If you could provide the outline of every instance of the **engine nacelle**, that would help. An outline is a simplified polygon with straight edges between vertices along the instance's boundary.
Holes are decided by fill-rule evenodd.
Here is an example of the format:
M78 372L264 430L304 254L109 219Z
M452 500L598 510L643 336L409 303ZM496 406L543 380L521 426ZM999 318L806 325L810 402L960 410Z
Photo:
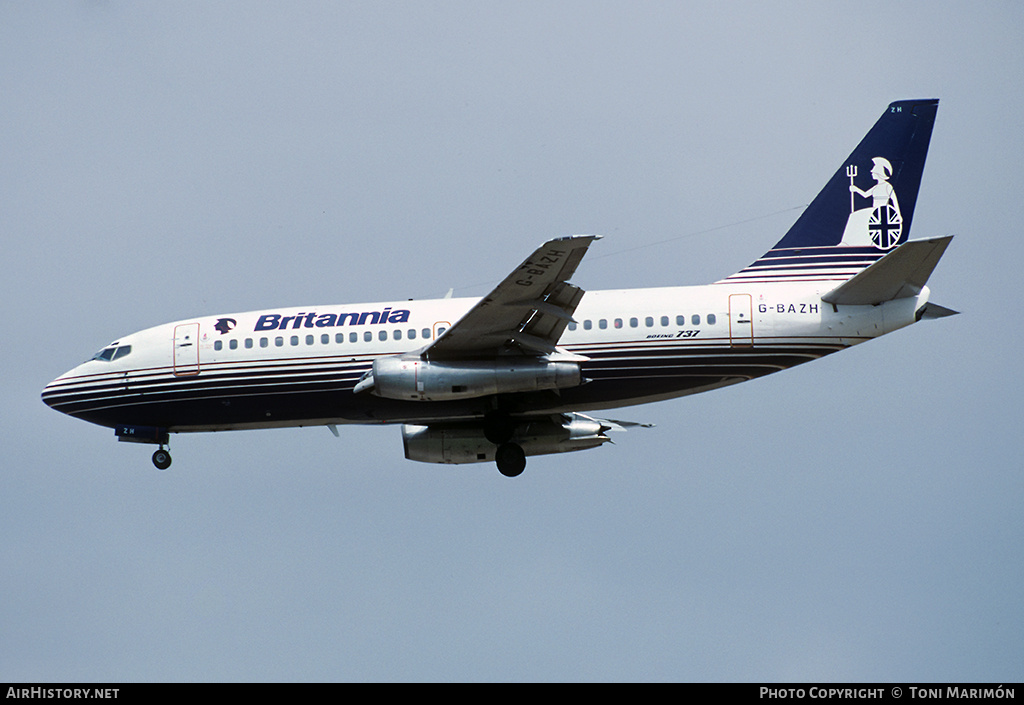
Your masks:
M558 389L580 385L583 381L579 364L575 362L538 360L529 358L510 358L491 361L427 361L417 358L404 359L400 356L376 358L371 372L355 386L354 392L369 391L375 395L390 399L424 401L456 400L497 394Z
M497 446L486 439L481 427L469 425L423 426L403 424L403 440L406 458L414 461L434 463L457 464L494 461ZM554 415L551 419L529 421L518 426L513 441L522 448L526 456L578 451L597 447L611 440L604 434L610 427L595 419L579 414Z

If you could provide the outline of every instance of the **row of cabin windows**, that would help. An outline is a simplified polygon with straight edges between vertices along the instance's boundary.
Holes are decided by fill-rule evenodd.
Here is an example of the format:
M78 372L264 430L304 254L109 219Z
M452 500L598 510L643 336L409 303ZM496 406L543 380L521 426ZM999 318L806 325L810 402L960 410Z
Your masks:
M431 328L424 328L419 331L410 328L405 332L400 329L377 331L377 339L381 341L406 339L414 340L418 338L431 339ZM656 318L648 315L644 320L644 326L648 328L656 327ZM334 335L334 343L341 344L346 341L346 333L339 332ZM362 338L364 342L371 342L375 339L373 331L363 331ZM257 341L260 348L270 347L270 338L261 336ZM640 328L640 319L632 316L628 321L629 328ZM274 347L283 347L285 343L285 336L276 336L273 340ZM251 349L257 344L253 338L245 338L242 343L246 349ZM677 326L687 325L686 316L677 314L674 321ZM616 318L610 322L615 329L624 328L624 319ZM306 334L304 343L309 346L316 344L316 335ZM301 336L291 335L288 341L292 347L300 345ZM671 323L671 317L663 315L658 321L662 327L668 327ZM239 339L233 338L227 341L229 349L234 350L239 348ZM323 332L320 336L320 343L325 345L331 343L331 335ZM348 332L348 342L355 343L359 341L359 332ZM598 319L597 326L601 330L609 328L609 319ZM701 314L694 314L689 318L692 325L701 325ZM592 330L595 322L585 318L582 325L584 330ZM707 325L714 325L717 321L716 314L706 314ZM214 349L220 352L224 347L224 340L214 340ZM578 325L575 321L568 324L569 331L575 331ZM439 328L438 337L444 332L445 328Z
M414 340L420 337L427 339L431 339L431 328L424 328L418 331L412 328L405 331L397 329L391 331L385 330L377 330L377 339L381 341L406 339ZM252 349L258 343L253 338L245 338L242 343L245 349ZM304 338L305 345L315 345L318 337L308 333ZM334 335L334 342L338 344L345 343L347 334L339 332ZM271 339L267 337L261 337L257 340L260 348L270 347ZM373 331L364 331L362 336L363 342L371 342L375 339ZM275 336L273 340L274 347L283 347L285 343L285 336ZM319 336L319 342L325 345L331 343L331 334L324 333ZM349 332L347 338L349 343L355 343L359 341L359 332ZM299 346L301 337L298 335L291 335L288 341L291 346ZM239 339L233 338L227 341L229 349L234 350L239 348ZM214 340L214 350L218 351L224 349L224 340ZM438 328L438 337L444 332L445 328Z
M656 318L648 315L644 319L644 327L651 328L656 326ZM658 321L662 327L668 327L671 323L671 317L663 314ZM612 328L619 329L624 328L624 319L616 318L611 321ZM628 321L628 325L631 329L640 327L640 319L632 316ZM676 315L675 320L675 325L680 326L687 325L686 315ZM701 314L693 314L690 318L691 325L701 325ZM591 319L584 319L582 326L584 330L593 330L594 323ZM606 329L610 326L608 319L599 319L596 326L600 329ZM708 325L714 325L717 321L716 315L712 313L706 315L706 321ZM570 331L576 330L578 323L572 322L568 327Z

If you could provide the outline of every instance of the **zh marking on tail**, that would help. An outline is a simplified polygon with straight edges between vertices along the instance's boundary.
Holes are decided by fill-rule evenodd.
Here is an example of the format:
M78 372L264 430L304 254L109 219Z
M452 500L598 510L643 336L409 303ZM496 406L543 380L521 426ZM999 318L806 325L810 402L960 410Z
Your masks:
M337 435L336 424L401 424L406 458L435 463L495 462L503 475L520 475L529 456L597 448L610 440L609 433L640 425L590 416L594 412L708 391L807 362L928 318L946 317L956 312L929 302L928 279L952 237L908 240L938 100L893 102L782 239L753 264L711 285L588 292L569 282L596 235L555 238L542 245L485 297L307 307L211 316L165 324L123 337L45 387L43 401L63 413L114 429L118 440L159 445L152 462L161 470L171 464L167 446L170 433L324 425Z

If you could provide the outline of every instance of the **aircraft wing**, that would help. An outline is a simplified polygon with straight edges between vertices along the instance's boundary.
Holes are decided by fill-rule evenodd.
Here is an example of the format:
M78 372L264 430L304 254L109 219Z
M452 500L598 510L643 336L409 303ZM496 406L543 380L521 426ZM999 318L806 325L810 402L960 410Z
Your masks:
M568 282L592 242L600 237L593 235L578 235L549 240L537 249L487 295L421 353L425 359L440 360L495 357L501 351L516 350L525 355L537 356L555 352L558 341L584 294L582 289Z

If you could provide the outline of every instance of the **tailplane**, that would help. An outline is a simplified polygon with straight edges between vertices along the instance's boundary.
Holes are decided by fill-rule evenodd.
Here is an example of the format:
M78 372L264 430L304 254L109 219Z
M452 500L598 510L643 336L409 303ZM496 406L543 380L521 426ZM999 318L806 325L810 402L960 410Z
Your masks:
M750 282L847 280L907 241L938 104L938 99L900 101L892 103L782 239L760 259L722 282Z
M821 297L823 301L834 304L857 305L876 305L895 299L917 296L924 288L928 279L951 240L952 235L925 240L906 242L834 289Z

